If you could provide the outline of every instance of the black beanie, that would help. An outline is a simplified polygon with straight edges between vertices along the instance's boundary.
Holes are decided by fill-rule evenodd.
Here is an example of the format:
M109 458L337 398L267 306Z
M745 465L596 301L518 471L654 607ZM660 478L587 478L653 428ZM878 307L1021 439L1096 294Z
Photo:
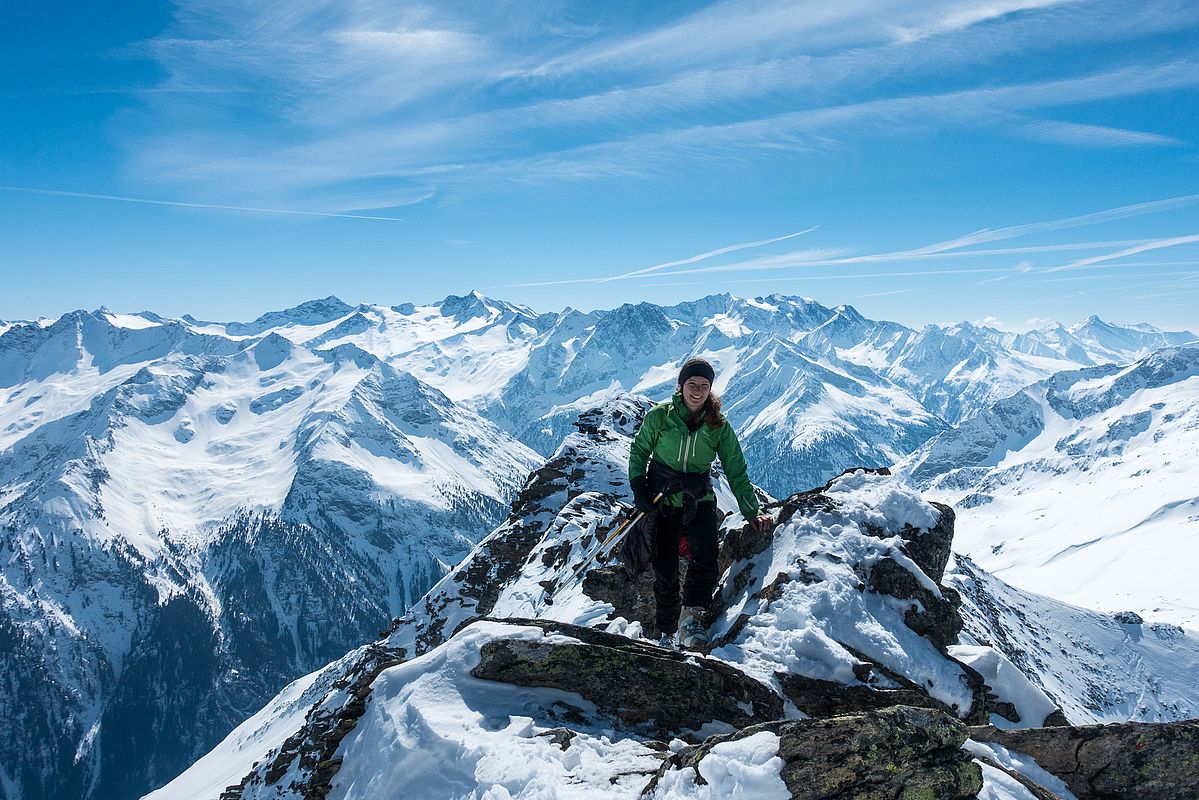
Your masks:
M689 377L701 377L707 379L710 383L714 382L715 374L712 365L704 359L696 357L687 360L681 368L678 379L678 385L682 385Z

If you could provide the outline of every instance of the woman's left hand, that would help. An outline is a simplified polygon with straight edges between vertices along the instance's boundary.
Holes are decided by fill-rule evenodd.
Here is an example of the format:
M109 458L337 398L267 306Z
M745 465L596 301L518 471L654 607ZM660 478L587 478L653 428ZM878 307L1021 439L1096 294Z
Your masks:
M753 519L753 526L756 531L763 532L768 530L774 525L774 518L769 514L761 514Z

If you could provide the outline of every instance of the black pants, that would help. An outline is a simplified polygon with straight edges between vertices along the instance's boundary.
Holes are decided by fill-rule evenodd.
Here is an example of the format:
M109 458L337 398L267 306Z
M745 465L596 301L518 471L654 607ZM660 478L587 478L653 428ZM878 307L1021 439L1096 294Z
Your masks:
M718 544L717 535L718 518L715 501L698 502L694 515L684 531L682 523L682 509L672 508L659 515L656 528L656 547L653 561L656 610L656 625L659 633L672 634L677 630L682 605L708 607L716 585ZM685 534L688 539L692 560L688 567L681 602L679 590L679 538Z

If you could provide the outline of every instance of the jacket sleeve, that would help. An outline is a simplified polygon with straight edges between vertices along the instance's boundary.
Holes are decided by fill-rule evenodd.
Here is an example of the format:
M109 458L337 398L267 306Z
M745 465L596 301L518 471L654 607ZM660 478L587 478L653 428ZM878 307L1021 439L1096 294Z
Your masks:
M726 421L721 430L722 432L717 447L717 454L723 467L731 488L737 500L741 512L747 520L751 520L762 512L752 484L747 473L747 465L739 442L731 424Z
M628 473L630 481L646 474L648 461L661 434L662 415L657 407L647 413L632 443L630 452Z

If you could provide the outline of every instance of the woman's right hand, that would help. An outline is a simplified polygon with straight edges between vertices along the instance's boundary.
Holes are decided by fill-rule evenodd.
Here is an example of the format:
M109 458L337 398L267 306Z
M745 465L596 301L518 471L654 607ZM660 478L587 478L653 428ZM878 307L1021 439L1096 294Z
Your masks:
M633 478L630 482L633 494L635 507L640 511L651 514L654 510L654 499L651 493L647 476L643 475Z

